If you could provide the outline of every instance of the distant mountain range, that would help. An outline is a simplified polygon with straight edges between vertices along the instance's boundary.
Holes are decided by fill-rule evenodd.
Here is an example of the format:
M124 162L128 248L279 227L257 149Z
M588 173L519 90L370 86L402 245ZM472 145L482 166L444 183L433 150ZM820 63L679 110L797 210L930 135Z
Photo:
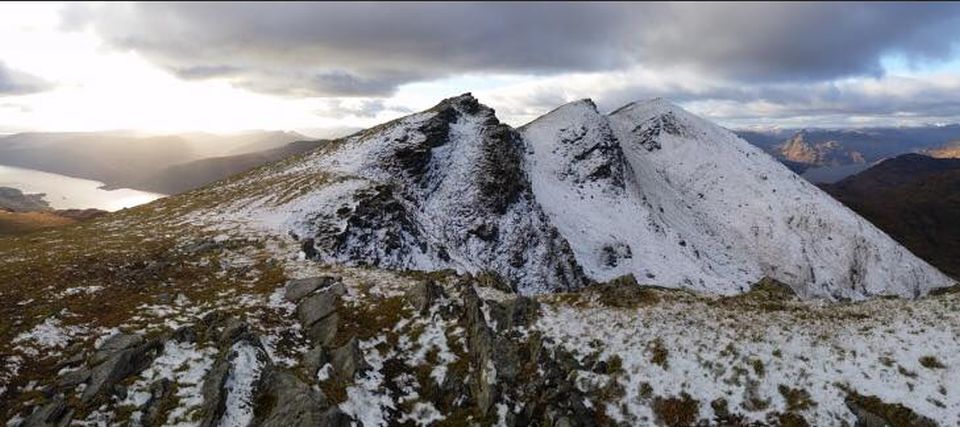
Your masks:
M876 225L913 252L954 277L960 277L960 159L944 158L939 159L917 154L907 154L881 162L865 171L832 184L820 186L846 205Z
M298 141L286 144L278 147L256 152L227 156L207 158L169 166L130 184L132 188L166 194L176 194L191 190L216 181L245 171L261 165L303 153L317 148L325 144L325 139L316 141Z
M755 145L762 148L796 172L814 182L834 182L863 170L879 161L907 153L924 152L936 157L955 157L960 154L956 141L960 141L960 125L901 128L872 128L837 130L817 129L758 131L738 131L738 135Z
M269 131L257 131L230 135L220 135L196 133L154 136L144 136L129 132L53 133L23 133L0 137L0 165L21 167L100 181L113 188L127 187L140 189L140 183L169 167L211 157L241 155L277 148L292 142L309 138L293 132Z

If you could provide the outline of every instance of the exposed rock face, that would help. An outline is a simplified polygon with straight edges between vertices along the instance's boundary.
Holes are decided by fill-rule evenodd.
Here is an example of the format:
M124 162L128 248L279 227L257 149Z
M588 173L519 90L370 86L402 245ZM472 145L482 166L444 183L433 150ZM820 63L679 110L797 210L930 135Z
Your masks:
M121 380L139 372L149 366L162 347L162 343L157 340L145 340L141 337L133 335L117 335L107 341L101 349L93 357L90 362L97 365L91 369L90 378L80 398L84 403L90 403L102 395L113 391L113 387Z
M320 277L314 277L289 281L285 288L284 298L288 301L293 302L297 302L306 296L318 289L331 286L338 280L330 276L322 276Z
M295 375L285 370L273 368L264 374L261 382L263 386L258 391L258 402L263 409L257 413L252 424L265 427L312 426L324 426L326 411L331 406L326 397L320 392L314 390Z
M643 283L730 295L749 291L750 285L767 276L788 285L804 298L860 299L877 294L917 297L934 288L950 286L951 280L760 150L730 132L661 99L630 104L610 114L601 114L591 101L578 101L561 107L516 130L498 122L493 112L468 94L445 100L432 109L389 122L327 145L323 149L249 182L292 181L238 203L239 221L258 224L297 238L305 256L325 262L390 269L431 271L451 269L464 273L496 272L511 288L525 294L569 290L631 274ZM262 202L280 192L295 195L276 205ZM317 185L301 187L308 178Z
M581 287L585 280L574 261L567 242L559 238L534 200L523 164L523 146L516 131L498 122L493 111L468 95L444 100L432 109L367 131L350 138L312 161L323 169L365 178L371 185L352 196L350 202L334 207L336 212L322 213L311 218L296 235L313 239L317 256L324 260L389 268L430 270L451 268L473 272L492 268L527 292Z
M791 162L815 166L835 166L859 163L865 163L865 158L860 152L844 148L838 141L832 140L817 142L808 142L806 132L801 131L776 148L780 157Z

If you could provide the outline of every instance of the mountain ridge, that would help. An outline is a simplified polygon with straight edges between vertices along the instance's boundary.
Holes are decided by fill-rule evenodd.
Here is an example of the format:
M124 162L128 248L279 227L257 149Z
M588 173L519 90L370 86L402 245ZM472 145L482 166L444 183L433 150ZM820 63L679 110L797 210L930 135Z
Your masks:
M403 269L433 270L451 268L465 272L495 271L524 292L580 288L587 282L578 271L583 270L589 280L606 280L629 273L650 284L730 294L742 292L765 276L787 283L802 296L858 299L881 293L915 297L951 281L817 188L798 177L760 149L662 99L631 103L605 116L588 99L568 103L516 130L500 123L492 110L467 94L441 101L436 107L357 133L300 158L297 164L272 176L320 173L337 183L274 207L247 203L244 210L224 209L223 215L239 223L262 223L276 232L291 233L302 242L305 255L325 261ZM535 149L534 132L559 115L575 112L553 126L541 145L555 151L570 146L561 168L550 173L565 178L546 177L538 164L552 153ZM595 210L587 203L570 210L563 199L582 193L594 200L609 200L613 215L592 226L591 238L579 231ZM584 190L565 185L567 179L586 189L601 181L614 184L603 190ZM631 239L603 237L622 228Z

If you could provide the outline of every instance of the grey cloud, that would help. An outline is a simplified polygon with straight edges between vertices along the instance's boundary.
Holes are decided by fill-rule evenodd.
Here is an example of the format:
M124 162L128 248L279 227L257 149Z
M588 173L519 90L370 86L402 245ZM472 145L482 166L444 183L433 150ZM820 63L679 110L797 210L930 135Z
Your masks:
M173 70L174 73L181 78L189 80L228 76L237 74L243 70L236 67L225 65L200 65L198 66L190 66Z
M50 88L51 84L37 77L10 68L0 61L0 95L20 95L44 91Z
M411 109L399 106L389 105L382 99L367 99L357 102L347 103L343 99L333 98L325 101L325 106L315 113L319 115L328 118L339 119L352 116L368 118L377 116L380 112L390 111L402 114L414 113Z
M68 7L63 20L68 28L91 27L117 47L134 49L162 66L189 78L226 77L254 90L297 96L385 96L404 83L434 79L465 72L556 74L574 71L623 69L639 64L649 68L685 67L739 82L817 81L852 75L880 75L883 55L900 54L912 62L947 59L956 53L960 24L960 4L745 4L413 3L257 3L223 4L199 3L163 4L150 3Z

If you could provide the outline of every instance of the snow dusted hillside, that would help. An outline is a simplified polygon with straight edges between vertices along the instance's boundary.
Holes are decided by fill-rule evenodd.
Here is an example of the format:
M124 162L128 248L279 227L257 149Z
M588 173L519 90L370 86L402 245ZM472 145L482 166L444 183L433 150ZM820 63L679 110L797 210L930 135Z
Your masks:
M933 288L950 285L953 281L912 254L874 226L757 148L724 129L661 99L643 103L633 103L612 113L610 119L631 166L637 174L640 191L664 209L665 226L675 232L678 239L688 239L687 248L703 247L699 255L715 256L716 245L721 244L730 258L749 261L738 265L726 265L725 271L737 270L743 274L723 274L738 285L755 281L761 276L771 277L789 285L803 297L859 298L880 293L916 297Z
M627 274L634 274L640 282L672 287L682 287L726 293L747 289L761 277L760 271L745 253L728 250L709 223L689 214L689 204L669 185L658 185L656 171L635 168L636 160L647 152L645 147L622 146L609 118L599 113L591 101L578 101L559 108L522 128L521 132L527 147L527 168L538 201L566 240L570 241L578 262L589 277L602 282Z
M251 194L213 214L245 226L257 224L301 240L305 255L327 262L429 271L449 269L465 272L495 271L524 293L575 289L590 281L602 281L633 273L642 283L725 294L744 292L766 275L787 284L804 297L859 298L883 293L914 297L952 282L865 221L761 151L731 133L662 100L631 104L606 116L588 100L562 106L518 130L499 123L493 112L468 94L443 101L434 108L355 134L282 168L264 171L233 184L237 189L290 176L293 196L276 199L277 186L265 187L265 194Z

